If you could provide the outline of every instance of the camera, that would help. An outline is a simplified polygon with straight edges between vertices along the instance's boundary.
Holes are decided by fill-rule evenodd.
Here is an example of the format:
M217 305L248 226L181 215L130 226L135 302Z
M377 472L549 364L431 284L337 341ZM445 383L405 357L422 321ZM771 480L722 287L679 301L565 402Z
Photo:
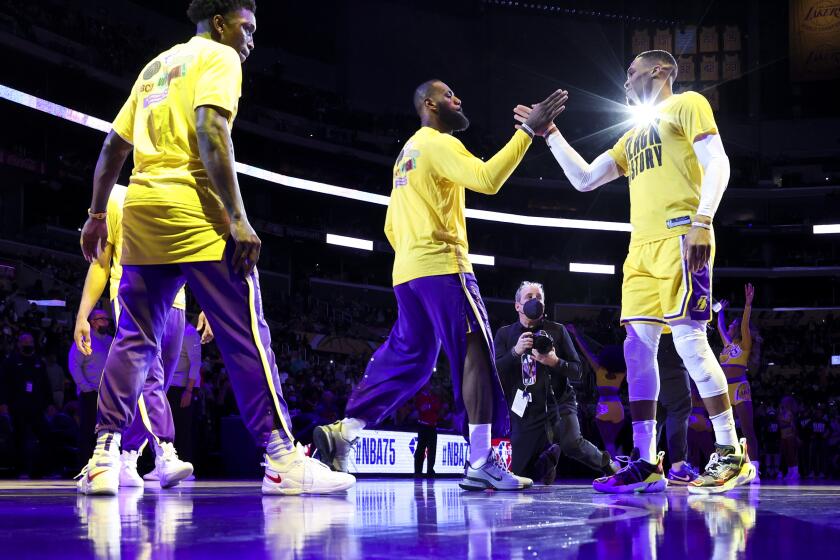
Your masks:
M539 330L533 333L533 348L541 354L545 354L551 351L554 345L554 341L550 334L543 330Z

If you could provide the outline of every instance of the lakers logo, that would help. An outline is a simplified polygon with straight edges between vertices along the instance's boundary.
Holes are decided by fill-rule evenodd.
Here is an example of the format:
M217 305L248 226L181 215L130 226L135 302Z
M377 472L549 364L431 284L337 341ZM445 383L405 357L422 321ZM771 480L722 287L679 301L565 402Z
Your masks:
M698 312L705 312L708 308L708 296L701 296L698 300L694 310Z

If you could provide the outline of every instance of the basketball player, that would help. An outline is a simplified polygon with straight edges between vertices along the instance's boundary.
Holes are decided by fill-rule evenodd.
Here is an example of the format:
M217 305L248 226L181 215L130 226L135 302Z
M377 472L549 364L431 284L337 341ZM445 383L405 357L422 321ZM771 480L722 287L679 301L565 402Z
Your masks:
M196 27L196 36L158 55L143 68L103 145L94 174L93 198L81 236L82 252L91 263L107 241L106 203L124 162L133 151L134 167L123 206L123 274L118 294L121 311L117 335L107 359L98 401L97 446L79 481L79 491L90 494L116 494L119 480L119 448L121 437L134 418L136 404L163 337L168 313L186 280L213 329L244 422L258 445L267 447L262 492L269 494L327 493L347 490L356 481L350 474L334 473L296 448L263 313L256 266L261 244L247 217L236 177L230 127L236 115L241 88L241 66L254 48L255 4L253 0L192 0L187 12Z
M724 300L720 301L722 307L718 314L717 323L718 331L724 346L719 356L720 363L727 378L729 398L748 444L752 457L759 457L758 445L755 429L751 390L747 375L753 349L753 339L750 325L751 307L755 291L751 284L745 284L745 304L742 317L734 320L727 328L726 323L725 312L728 302ZM759 474L759 463L753 459L757 478Z
M613 147L589 164L576 152L554 126L549 127L545 140L570 182L578 191L590 191L623 175L629 176L632 232L628 256L624 265L621 322L626 327L625 354L634 444L640 456L614 475L595 480L594 489L604 492L656 492L664 490L666 484L660 456L656 451L656 403L659 392L657 354L659 338L665 324L672 328L675 346L706 404L715 431L716 450L702 475L687 486L692 493L723 492L752 480L756 472L748 460L744 441L738 441L725 377L709 345L705 328L711 317L711 271L714 255L712 222L729 178L729 163L709 103L697 92L671 93L678 68L672 55L664 51L648 51L637 56L628 68L625 87L628 103L649 110L655 117L648 122L634 126ZM514 111L520 123L529 116L530 108L520 105Z
M193 466L189 463L180 460L174 447L174 425L166 391L178 360L184 330L186 298L183 287L178 293L167 317L160 352L150 366L138 405L138 413L122 438L121 467L119 477L120 486L143 487L143 480L137 472L137 461L147 442L151 440L161 487L167 488L175 485L192 474ZM109 281L109 294L114 313L115 322L119 323L121 311L117 296L122 270L120 259L122 252L122 209L127 188L122 186L114 186L108 199L106 220L108 228L108 235L105 247L94 262L90 263L83 290L74 332L75 345L85 356L90 354L90 327L86 319L101 296L105 283ZM199 321L204 323L203 314Z
M505 398L495 367L493 341L486 312L468 256L465 216L465 189L485 194L496 194L521 161L536 132L541 132L563 109L567 93L558 90L537 106L508 143L486 163L473 155L451 134L469 127L459 99L448 85L436 79L420 84L414 93L414 104L422 126L406 143L393 168L393 187L386 217L385 233L395 252L393 281L399 316L387 340L372 356L362 380L349 399L346 419L314 429L313 439L323 459L331 463L336 470L347 471L349 449L365 426L378 424L411 397L429 380L442 342L449 360L456 412L456 424L470 441L470 453L461 487L468 490L518 490L532 485L532 480L514 476L491 448L491 432L500 437L507 434L509 423Z

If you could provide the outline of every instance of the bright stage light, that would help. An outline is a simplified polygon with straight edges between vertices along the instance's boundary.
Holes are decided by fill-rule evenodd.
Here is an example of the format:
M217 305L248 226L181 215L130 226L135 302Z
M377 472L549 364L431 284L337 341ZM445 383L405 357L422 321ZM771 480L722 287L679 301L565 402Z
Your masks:
M330 244L371 251L373 250L373 241L350 237L332 234L326 234L326 242Z
M813 225L813 234L825 234L840 233L840 224L828 224L824 225Z
M495 257L491 256L476 254L468 254L468 258L471 263L476 265L480 265L495 266Z
M634 126L641 128L645 128L654 122L658 115L657 106L650 104L629 105L628 108Z
M615 275L615 269L614 265L605 265L569 262L569 272L575 272L601 274Z
M388 196L288 176L239 162L236 162L236 172L283 186L365 202L387 206L389 200ZM482 210L466 209L465 216L470 218L509 224L601 231L631 232L632 228L628 223L532 216ZM87 127L107 133L111 128L111 123L45 100L0 84L0 98L8 100Z

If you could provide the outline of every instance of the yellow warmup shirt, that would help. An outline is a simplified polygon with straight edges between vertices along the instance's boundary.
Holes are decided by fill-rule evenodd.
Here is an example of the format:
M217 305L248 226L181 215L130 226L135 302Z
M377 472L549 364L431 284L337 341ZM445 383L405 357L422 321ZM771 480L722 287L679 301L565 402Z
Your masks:
M119 285L122 274L121 256L123 249L123 207L127 191L127 188L121 185L115 185L112 190L107 203L107 212L106 216L108 233L107 242L113 246L110 270L109 287L110 302L117 298ZM180 309L186 309L185 291L182 287L176 296L173 307Z
M703 96L694 91L670 96L656 107L656 118L648 126L637 126L625 133L608 152L629 179L632 230L630 246L638 245L685 234L690 228L691 219L699 206L702 175L702 169L693 150L693 142L701 136L718 133L711 106Z
M219 198L210 188L208 175L199 155L196 133L196 109L201 106L216 106L228 112L231 126L236 113L241 90L241 63L234 49L208 39L196 36L186 43L177 45L159 55L142 70L129 97L113 123L113 131L134 146L134 165L124 205L124 241L122 264L138 265L221 260L229 231L227 214Z
M497 193L520 162L531 143L531 139L525 132L517 131L512 138L499 152L486 162L472 155L456 137L424 126L408 140L400 154L393 169L393 186L386 216L385 233L395 252L392 284L397 285L421 277L457 273L471 273L473 268L467 257L468 249L465 216L465 189L487 194Z

